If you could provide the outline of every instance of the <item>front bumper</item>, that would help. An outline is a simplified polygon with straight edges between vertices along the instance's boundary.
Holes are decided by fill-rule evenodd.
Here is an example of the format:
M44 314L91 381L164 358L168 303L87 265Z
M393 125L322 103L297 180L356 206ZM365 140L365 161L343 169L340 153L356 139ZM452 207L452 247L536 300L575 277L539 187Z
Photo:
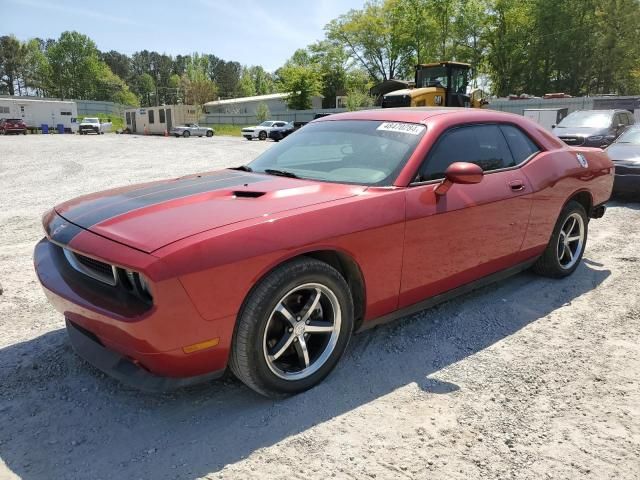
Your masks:
M69 339L75 352L93 366L124 384L151 393L159 393L219 378L224 374L224 369L196 376L181 378L174 378L158 376L146 370L135 362L104 347L92 333L82 329L67 319L66 326Z
M614 177L613 194L626 195L634 195L640 197L640 174L636 175L631 174L625 175L616 174Z
M50 303L76 326L92 335L101 349L81 348L78 353L102 370L121 379L122 368L129 373L132 367L124 367L114 358L124 359L151 375L153 380L144 381L152 385L180 385L210 378L223 372L226 368L235 319L228 317L217 320L204 320L198 312L178 279L156 279L154 286L154 303L152 307L143 307L117 292L117 288L105 285L70 268L65 260L60 247L45 238L37 244L34 253L34 262L37 276ZM76 237L86 245L93 244L96 250L116 255L121 258L129 257L131 268L135 268L134 263L142 264L148 256L85 231ZM194 351L187 347L217 338L217 345ZM124 383L137 384L142 374L132 374L133 381ZM107 349L112 355L96 353ZM168 376L176 382L160 379ZM104 357L110 357L106 365Z

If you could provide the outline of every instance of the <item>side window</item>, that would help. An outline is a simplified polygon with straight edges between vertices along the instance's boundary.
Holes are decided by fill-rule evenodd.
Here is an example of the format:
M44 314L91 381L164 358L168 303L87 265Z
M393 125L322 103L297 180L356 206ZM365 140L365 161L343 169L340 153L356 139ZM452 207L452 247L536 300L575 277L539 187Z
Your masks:
M163 109L159 109L159 123L163 124L164 122L165 124L165 110Z
M623 123L620 114L616 113L613 118L613 127L615 130L618 126L619 125Z
M537 145L523 132L517 127L509 125L501 125L500 128L506 139L516 165L522 163L532 155L540 151Z
M479 165L485 172L498 169L514 166L515 163L503 134L497 125L473 125L471 126L458 127L444 133L428 156L420 171L420 181L426 181L444 178L444 173L448 166L455 162L467 162Z
M148 118L149 124L154 124L154 112L153 110L149 110L148 113Z
M627 113L628 119L629 126L630 125L634 125L635 123L635 118L632 113Z

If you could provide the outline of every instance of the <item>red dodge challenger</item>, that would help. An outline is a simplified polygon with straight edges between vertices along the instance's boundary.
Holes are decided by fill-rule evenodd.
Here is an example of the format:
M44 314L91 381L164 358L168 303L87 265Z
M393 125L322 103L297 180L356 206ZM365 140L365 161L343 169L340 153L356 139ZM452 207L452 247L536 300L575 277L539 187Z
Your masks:
M65 316L70 342L81 357L120 381L147 391L160 391L218 377L229 367L238 378L261 394L276 397L307 390L328 375L343 354L353 332L416 311L530 267L542 275L559 278L569 275L578 267L585 249L589 219L602 217L612 189L613 164L602 150L570 147L524 117L486 110L412 108L343 113L316 120L272 147L246 166L90 194L61 204L43 216L46 237L35 248L35 268L50 302Z

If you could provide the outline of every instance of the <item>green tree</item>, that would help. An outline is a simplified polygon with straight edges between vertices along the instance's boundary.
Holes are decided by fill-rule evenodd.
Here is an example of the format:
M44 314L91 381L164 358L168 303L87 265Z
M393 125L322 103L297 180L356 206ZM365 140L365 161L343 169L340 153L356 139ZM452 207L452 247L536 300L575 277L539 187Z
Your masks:
M487 46L487 63L493 87L494 93L500 96L526 91L527 85L529 39L532 35L531 12L531 4L517 0L495 0L490 13L488 31L486 36Z
M316 65L320 74L320 80L322 84L323 108L334 108L337 95L344 95L346 91L346 80L347 72L350 66L350 58L344 47L334 42L325 40L311 44L308 48L311 58L311 62Z
M261 102L257 107L256 112L256 116L258 123L260 123L268 119L271 115L270 111L268 107L265 103Z
M307 66L292 64L287 64L278 71L282 88L288 94L287 103L289 108L295 110L305 110L312 108L312 97L320 93L321 88L321 84L318 71L312 66Z
M149 106L153 105L151 98L156 89L154 81L152 77L147 73L142 73L137 77L135 86L137 91L141 98L143 106Z
M411 46L407 42L407 35L398 27L398 18L391 2L378 0L367 2L362 10L352 10L332 21L325 27L328 39L339 44L345 45L351 57L374 78L381 80L395 78L401 66L413 53Z
M0 36L0 92L5 92L11 95L15 95L15 85L22 67L23 61L23 55L21 51L21 44L15 36L11 35Z
M47 48L45 55L48 61L50 69L50 77L47 79L50 91L60 98L89 99L94 98L96 81L102 70L98 50L94 42L88 37L77 32L67 32L62 33L59 39L53 44Z
M238 86L238 96L242 97L256 96L256 91L254 81L251 75L249 68L243 67Z

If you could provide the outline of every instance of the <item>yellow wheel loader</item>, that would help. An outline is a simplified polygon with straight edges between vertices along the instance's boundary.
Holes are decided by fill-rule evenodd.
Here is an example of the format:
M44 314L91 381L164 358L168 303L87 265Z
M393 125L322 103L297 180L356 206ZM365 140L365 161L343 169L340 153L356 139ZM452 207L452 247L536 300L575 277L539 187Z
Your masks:
M482 90L477 89L468 94L469 76L471 65L464 63L447 61L445 62L417 65L415 72L415 88L398 90L384 95L381 108L404 107L416 107L427 106L436 107L440 106L481 108L488 103L485 99Z

